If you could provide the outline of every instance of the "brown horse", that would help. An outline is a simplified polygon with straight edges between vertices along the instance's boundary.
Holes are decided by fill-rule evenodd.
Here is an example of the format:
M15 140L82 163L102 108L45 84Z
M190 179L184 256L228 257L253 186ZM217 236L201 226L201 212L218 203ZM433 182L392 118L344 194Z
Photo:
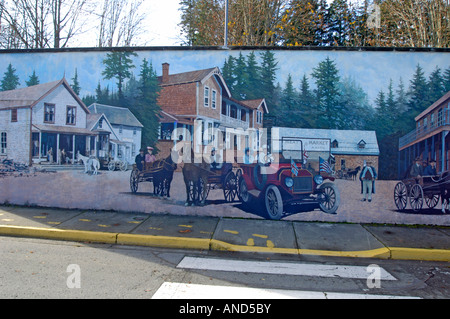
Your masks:
M167 157L167 158L159 160L154 162L153 167L157 168L153 176L154 194L157 195L170 198L170 188L173 177L174 172L177 168L177 164L173 160L172 154Z
M207 193L207 189L208 177L210 174L210 165L204 161L203 156L201 162L202 163L195 163L194 158L194 154L191 149L191 157L189 158L183 157L183 166L182 171L185 184L187 197L185 205L204 205L206 200Z

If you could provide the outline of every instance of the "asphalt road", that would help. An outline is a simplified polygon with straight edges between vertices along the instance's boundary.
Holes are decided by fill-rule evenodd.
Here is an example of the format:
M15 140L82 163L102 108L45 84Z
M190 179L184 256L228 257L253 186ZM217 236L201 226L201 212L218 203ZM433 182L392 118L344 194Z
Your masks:
M397 297L413 297L434 299L450 298L450 268L448 263L442 262L405 261L291 256L261 254L188 251L128 246L88 244L47 240L0 237L0 298L9 298L104 299L186 298L187 293L190 299L205 297L238 298L242 293L250 299L278 297L283 298L336 298ZM373 267L379 267L381 276L378 282L370 279Z

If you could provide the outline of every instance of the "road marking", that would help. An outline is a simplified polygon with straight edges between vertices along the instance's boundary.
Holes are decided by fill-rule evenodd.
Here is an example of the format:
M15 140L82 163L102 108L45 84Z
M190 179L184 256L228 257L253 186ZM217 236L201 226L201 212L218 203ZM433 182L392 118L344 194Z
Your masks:
M342 293L294 290L270 289L249 288L245 287L220 286L164 282L152 297L152 299L249 299L250 295L252 300L261 299L419 299L421 298L406 296L380 295Z
M177 225L180 227L188 228L192 228L194 226L190 225Z
M79 221L86 222L91 222L91 220L87 219L79 219Z
M263 239L267 239L269 237L267 235L253 234L254 237L263 238Z
M248 245L246 246L254 246L255 245L254 240L253 238L250 238L248 239L246 244Z
M238 231L228 230L224 230L224 232L237 235L238 234L240 233Z
M311 276L344 278L367 279L370 274L367 270L367 267L362 266L330 265L300 263L256 261L231 260L212 258L184 257L182 261L178 264L177 268L224 271L251 273L258 273L282 275ZM389 280L393 281L398 280L380 266L380 280Z

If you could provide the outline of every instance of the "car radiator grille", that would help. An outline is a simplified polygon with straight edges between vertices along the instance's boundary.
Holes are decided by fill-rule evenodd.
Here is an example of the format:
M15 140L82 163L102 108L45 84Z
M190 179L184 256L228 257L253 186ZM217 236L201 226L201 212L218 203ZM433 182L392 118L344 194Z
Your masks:
M312 178L310 177L295 177L294 179L294 183L293 188L294 192L311 192L312 190Z

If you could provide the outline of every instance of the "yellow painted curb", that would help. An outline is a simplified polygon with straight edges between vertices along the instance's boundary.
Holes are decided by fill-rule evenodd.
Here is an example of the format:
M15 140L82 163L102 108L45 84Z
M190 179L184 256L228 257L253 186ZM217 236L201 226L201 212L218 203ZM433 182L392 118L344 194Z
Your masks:
M82 242L86 241L90 242L105 243L115 244L117 235L114 233L98 232L88 231L70 230L66 230L51 228L22 227L14 226L4 226L0 225L0 234L8 236L33 237L48 239L57 239L61 240Z
M269 247L237 245L232 244L215 239L142 235L136 234L97 232L91 231L69 230L50 228L22 227L16 226L0 225L0 235L8 236L38 238L82 242L90 242L127 245L134 245L167 248L190 249L221 251L246 252L254 252L280 254L325 256L332 257L342 257L371 258L407 260L445 261L450 263L450 250L442 249L407 248L397 247L389 247L360 251L335 251Z
M406 260L416 260L437 261L443 261L450 262L450 250L442 249L434 249L414 248L390 247L388 248L391 252L391 259Z
M385 248L380 248L371 250L353 251L335 251L319 250L303 249L299 249L299 255L314 255L318 256L341 257L347 257L368 258L372 258L389 259L391 256L389 248L383 247Z
M254 252L271 253L294 254L298 255L299 252L298 249L292 248L277 248L258 246L252 246L236 245L217 240L213 239L211 241L211 250L223 251L244 252Z
M156 236L147 235L131 234L127 234L121 233L117 235L117 244L126 245L138 245L156 247L170 248L187 249L191 249L210 250L210 239L193 238L183 237Z

